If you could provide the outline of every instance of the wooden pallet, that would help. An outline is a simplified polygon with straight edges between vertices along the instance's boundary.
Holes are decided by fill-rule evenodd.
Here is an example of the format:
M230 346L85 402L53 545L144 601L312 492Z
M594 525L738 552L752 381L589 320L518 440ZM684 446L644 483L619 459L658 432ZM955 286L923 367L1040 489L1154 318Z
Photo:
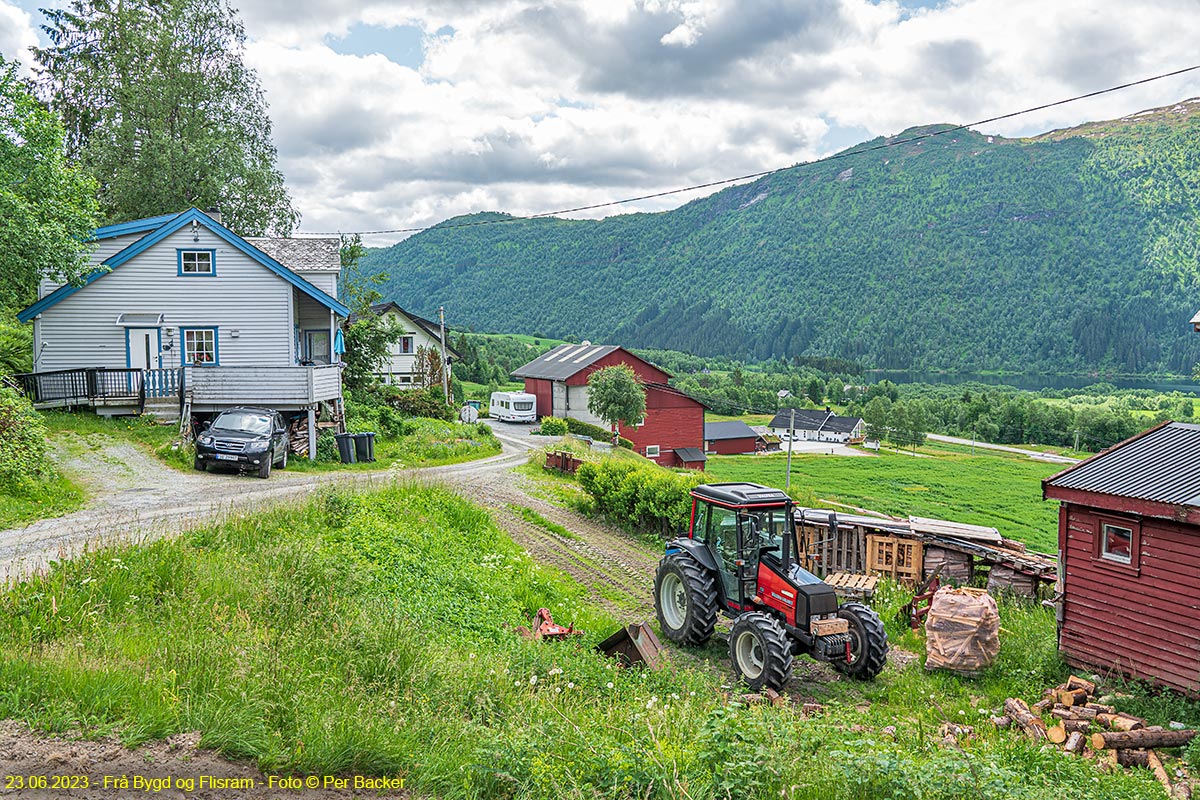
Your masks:
M922 580L923 550L922 542L904 537L876 535L867 535L867 572L891 577L899 581L915 584Z
M878 582L878 576L840 572L830 575L824 581L834 589L839 596L871 601Z

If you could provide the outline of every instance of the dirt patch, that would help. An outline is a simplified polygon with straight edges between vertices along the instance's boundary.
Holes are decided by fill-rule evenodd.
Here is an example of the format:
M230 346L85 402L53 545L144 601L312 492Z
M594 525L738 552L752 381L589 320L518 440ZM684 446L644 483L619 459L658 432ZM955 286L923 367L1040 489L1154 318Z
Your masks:
M184 733L131 750L114 740L76 741L41 737L19 722L0 722L0 796L34 800L69 797L84 800L117 800L121 798L150 797L177 800L188 798L243 798L247 800L294 797L319 798L377 797L384 798L409 797L405 790L373 791L354 789L354 776L336 776L346 782L345 788L323 787L325 776L269 776L247 763L234 761L199 747L200 733ZM19 779L36 784L36 788L19 788ZM298 782L298 789L279 784L284 780ZM305 784L316 779L317 788L306 788ZM40 779L45 778L47 788L41 788Z

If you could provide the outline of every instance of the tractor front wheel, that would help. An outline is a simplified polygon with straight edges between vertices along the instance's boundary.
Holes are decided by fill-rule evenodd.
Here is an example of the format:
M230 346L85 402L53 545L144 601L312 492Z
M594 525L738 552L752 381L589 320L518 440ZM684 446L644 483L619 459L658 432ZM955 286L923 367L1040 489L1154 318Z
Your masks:
M655 584L655 597L656 615L662 632L670 641L688 645L704 645L713 634L717 613L717 592L713 576L694 559L682 553L664 557L657 570Z
M833 661L832 666L840 672L854 678L862 680L870 680L876 677L883 669L886 663L889 646L883 623L876 612L861 603L850 602L842 605L838 611L838 616L848 621L851 641L849 661Z
M749 612L738 617L732 627L729 640L731 658L736 672L752 691L757 692L767 688L778 691L790 680L793 666L793 657L787 636L777 621L765 613Z

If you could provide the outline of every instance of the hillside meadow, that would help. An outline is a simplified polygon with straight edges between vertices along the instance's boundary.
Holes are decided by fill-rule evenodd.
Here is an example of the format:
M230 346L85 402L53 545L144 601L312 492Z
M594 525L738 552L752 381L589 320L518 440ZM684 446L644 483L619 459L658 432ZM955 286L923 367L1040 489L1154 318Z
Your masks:
M1016 455L978 449L974 456L963 448L936 446L918 448L918 456L882 451L877 455L854 457L817 454L792 455L791 489L801 502L818 504L831 501L896 516L924 516L995 527L1006 537L1021 541L1037 552L1057 553L1057 503L1042 500L1040 481L1065 467ZM786 475L786 454L763 456L710 456L705 471L715 480L753 482L783 488Z
M56 734L118 737L131 745L183 731L200 730L203 745L275 772L401 775L415 795L454 798L922 798L1157 798L1162 790L1147 771L1101 775L1090 762L1032 746L1012 731L993 731L982 721L1008 696L1034 697L1066 674L1053 643L1053 617L1042 608L1005 604L1001 660L977 680L927 673L908 658L896 658L875 683L858 685L801 661L790 697L827 703L823 713L806 718L797 707L739 703L719 642L672 661L663 671L623 670L591 647L621 623L585 602L583 587L530 560L481 509L437 486L398 485L364 494L325 493L299 506L228 518L170 540L95 552L0 593L0 718L17 718ZM530 643L513 632L541 606L587 633L574 642ZM921 649L920 638L895 622L906 593L888 584L875 598L895 643L911 651ZM947 719L978 728L957 747L944 746L936 728Z

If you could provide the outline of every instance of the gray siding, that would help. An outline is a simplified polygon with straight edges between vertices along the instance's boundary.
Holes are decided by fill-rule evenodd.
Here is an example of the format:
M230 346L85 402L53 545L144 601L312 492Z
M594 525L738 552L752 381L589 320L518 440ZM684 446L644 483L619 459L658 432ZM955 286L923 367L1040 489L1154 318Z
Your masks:
M187 386L195 393L196 407L239 405L262 405L274 408L307 406L322 400L331 400L340 396L340 369L335 366L287 367L187 368L186 373Z
M294 269L293 271L315 286L337 300L337 283L338 273L330 270L304 270ZM285 263L284 266L290 266Z
M89 261L92 265L97 266L149 233L139 233L101 240L94 243L94 248L89 256ZM39 284L39 299L49 294L62 285L62 282L45 279Z
M190 227L177 232L46 311L35 324L35 348L46 342L37 366L40 371L95 366L126 367L125 329L115 324L120 313L165 313L162 336L163 343L174 342L172 349L162 353L162 367L179 367L181 355L180 327L218 327L218 360L221 366L292 365L291 285L203 228L198 229L199 241L194 243ZM177 249L215 249L216 277L179 277ZM93 258L120 244L120 240L105 240Z

